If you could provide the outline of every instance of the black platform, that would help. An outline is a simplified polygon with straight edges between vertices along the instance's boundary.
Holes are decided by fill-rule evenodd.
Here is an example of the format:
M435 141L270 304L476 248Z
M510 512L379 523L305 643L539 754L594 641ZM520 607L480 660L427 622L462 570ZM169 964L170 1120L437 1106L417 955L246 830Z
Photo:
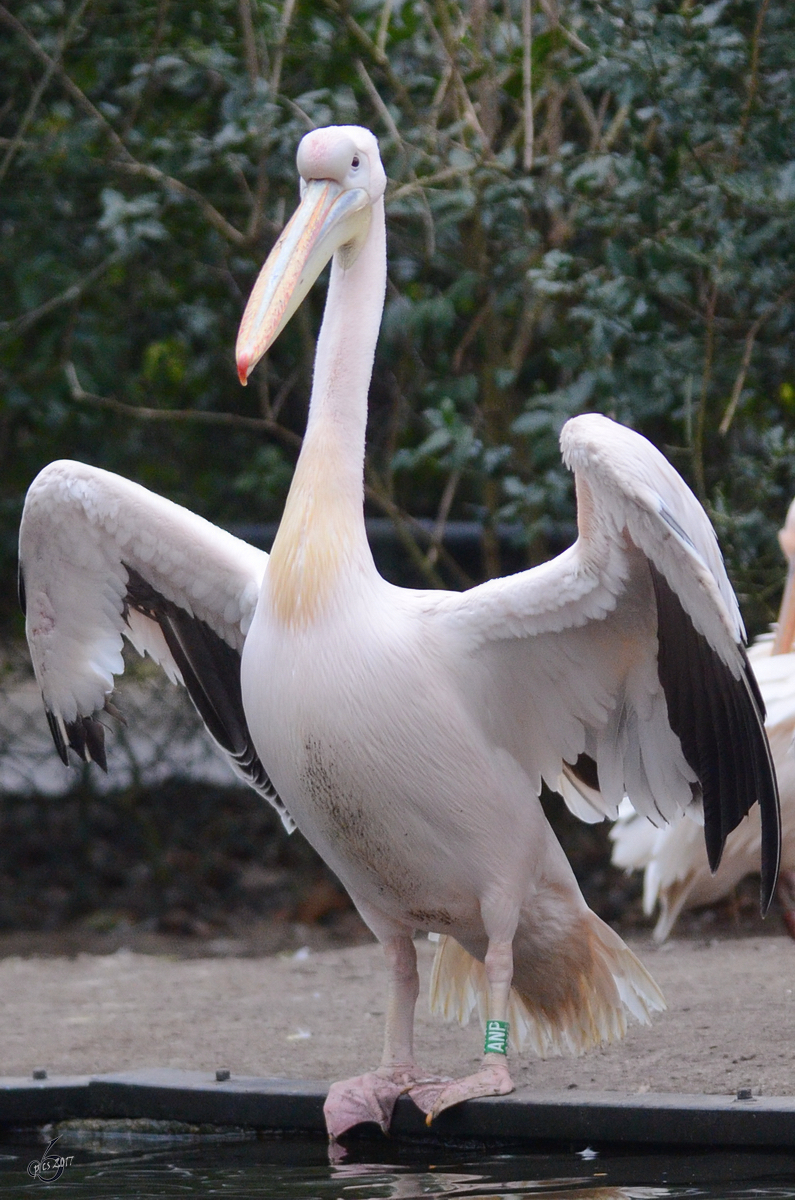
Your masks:
M423 1116L407 1098L398 1101L392 1126L393 1135L516 1142L549 1141L702 1147L795 1147L795 1097L760 1097L739 1099L731 1096L662 1094L627 1095L595 1092L538 1093L524 1088L508 1096L470 1101L441 1115L428 1131ZM141 1118L321 1134L324 1129L322 1107L328 1085L322 1082L235 1077L219 1081L212 1074L160 1068L86 1077L0 1078L0 1124L40 1124L71 1118Z

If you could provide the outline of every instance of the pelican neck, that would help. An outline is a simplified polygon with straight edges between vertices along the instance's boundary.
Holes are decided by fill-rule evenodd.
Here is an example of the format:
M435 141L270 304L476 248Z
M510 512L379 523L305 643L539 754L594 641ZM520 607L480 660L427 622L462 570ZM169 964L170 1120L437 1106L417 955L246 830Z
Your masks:
M386 257L384 207L382 197L373 204L370 227L360 254L349 268L343 267L338 254L334 257L324 315L317 346L307 430L269 562L268 573L272 609L282 623L300 629L313 623L327 608L344 577L365 569L375 570L367 541L363 508L363 471L369 385L383 308L386 278Z

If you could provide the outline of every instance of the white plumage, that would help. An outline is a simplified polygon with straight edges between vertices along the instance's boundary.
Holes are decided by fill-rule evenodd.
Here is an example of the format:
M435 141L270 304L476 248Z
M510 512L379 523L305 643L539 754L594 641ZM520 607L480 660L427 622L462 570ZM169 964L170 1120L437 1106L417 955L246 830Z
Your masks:
M703 803L710 857L717 862L727 834L758 798L762 806L764 904L774 887L778 853L777 798L758 705L744 655L740 617L708 519L675 471L646 440L597 414L576 417L561 432L562 451L577 480L579 539L570 550L543 566L457 594L396 588L379 577L366 540L362 505L367 395L386 286L384 175L374 136L354 126L309 133L298 149L303 201L263 267L242 322L236 359L243 382L331 256L333 261L304 444L270 558L127 482L78 464L53 464L34 482L21 527L20 549L32 657L59 750L101 757L101 727L95 718L110 694L124 634L182 678L211 732L245 776L294 820L342 880L384 948L391 978L382 1066L331 1088L325 1111L332 1136L365 1119L388 1125L395 1098L405 1091L431 1115L467 1097L511 1091L505 1056L491 1050L477 1073L459 1082L428 1081L412 1058L413 1016L418 987L413 935L419 930L440 934L431 1001L441 1013L465 1021L475 1007L491 1021L512 1021L511 1038L545 1053L581 1051L624 1034L627 1012L644 1021L663 1004L658 988L633 954L587 907L538 801L541 780L562 789L570 805L593 818L615 813L624 794L657 822Z

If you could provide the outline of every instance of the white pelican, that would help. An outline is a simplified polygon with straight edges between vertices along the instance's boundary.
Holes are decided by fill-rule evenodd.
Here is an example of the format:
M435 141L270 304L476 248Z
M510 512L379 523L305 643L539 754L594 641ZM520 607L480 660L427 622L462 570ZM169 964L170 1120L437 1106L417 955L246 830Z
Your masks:
M758 870L762 833L758 806L751 809L747 817L728 837L720 866L713 875L708 863L701 830L685 816L659 830L624 802L610 836L614 843L612 858L615 864L629 871L644 869L644 911L650 915L659 901L660 913L654 932L655 941L665 941L682 911L714 903L730 893L743 877ZM767 710L766 728L778 781L781 803L782 852L778 886L778 897L788 933L795 939L795 753L792 746L795 735L795 552L795 500L778 537L789 567L775 634L760 637L749 650L749 658Z
M431 1116L466 1098L512 1091L506 1056L508 1038L544 1053L578 1052L624 1034L627 1011L643 1022L664 1003L655 983L628 948L587 906L537 799L543 779L580 812L614 814L624 795L661 822L702 801L710 860L717 865L726 836L757 799L763 812L762 904L769 904L778 863L778 803L758 698L743 650L741 620L708 518L673 468L644 438L597 414L569 420L560 436L564 458L576 475L579 540L557 560L459 593L399 589L379 577L367 543L363 513L363 468L368 389L386 287L385 176L374 135L355 126L309 132L297 151L302 200L263 268L243 317L236 356L242 381L277 336L325 264L333 259L304 442L270 558L133 483L78 463L54 462L31 485L21 528L21 568L32 657L58 749L102 761L101 711L111 693L124 635L185 683L209 729L239 771L297 824L338 875L384 948L390 979L383 1059L379 1069L332 1086L325 1108L330 1136L368 1119L387 1127L396 1097L406 1091ZM487 1022L483 1067L462 1081L430 1081L414 1061L412 1038L418 986L414 932L440 934L431 990L434 1009L465 1021L476 1007Z

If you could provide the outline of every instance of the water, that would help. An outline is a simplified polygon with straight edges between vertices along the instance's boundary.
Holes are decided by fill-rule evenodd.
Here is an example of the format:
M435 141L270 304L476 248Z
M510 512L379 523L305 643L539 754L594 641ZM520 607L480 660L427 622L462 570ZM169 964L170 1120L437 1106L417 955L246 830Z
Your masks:
M795 1153L753 1152L738 1153L644 1154L582 1147L579 1152L496 1153L474 1147L431 1147L384 1141L352 1143L345 1161L329 1164L325 1141L228 1133L215 1137L101 1129L61 1130L41 1178L30 1177L27 1164L40 1162L48 1146L34 1133L6 1134L0 1142L0 1197L27 1197L48 1193L70 1200L109 1200L116 1197L149 1200L205 1195L272 1200L408 1200L429 1196L438 1200L520 1200L652 1200L657 1197L683 1197L710 1200L795 1200Z

